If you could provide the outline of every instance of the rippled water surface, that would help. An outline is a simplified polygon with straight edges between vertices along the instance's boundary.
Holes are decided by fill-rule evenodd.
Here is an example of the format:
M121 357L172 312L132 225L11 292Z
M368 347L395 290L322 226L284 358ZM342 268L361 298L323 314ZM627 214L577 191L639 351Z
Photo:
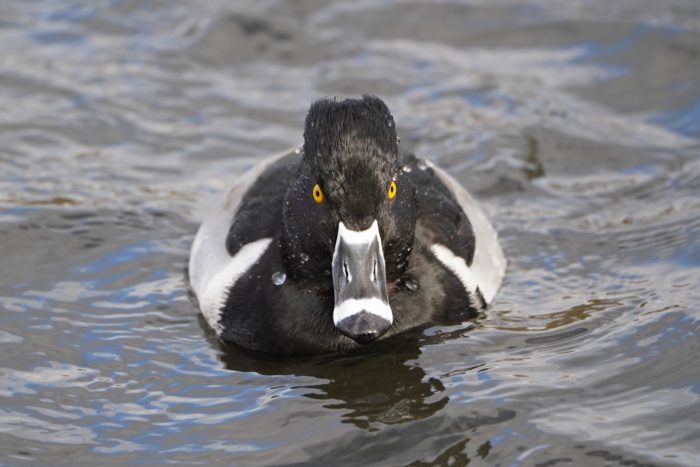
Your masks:
M7 1L0 4L0 463L15 465L230 464L409 465L700 465L700 4L696 1L447 1L431 4L406 2L224 1ZM383 96L395 114L403 149L440 163L480 198L497 227L510 262L505 283L493 307L475 323L417 331L371 347L360 355L279 361L258 358L218 345L187 296L185 274L188 250L204 208L245 169L264 156L300 143L304 114L311 100L322 95L355 95L367 92Z

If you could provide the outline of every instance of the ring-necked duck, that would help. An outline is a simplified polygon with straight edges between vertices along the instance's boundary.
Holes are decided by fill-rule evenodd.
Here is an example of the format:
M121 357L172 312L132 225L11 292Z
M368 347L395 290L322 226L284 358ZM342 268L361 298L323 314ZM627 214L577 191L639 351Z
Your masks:
M306 117L303 148L266 159L245 174L200 227L192 246L189 267L190 282L204 317L220 338L253 350L282 355L318 354L348 349L427 323L468 319L493 300L505 273L506 262L496 234L486 216L466 190L441 169L411 155L399 156L394 119L381 99L365 95L361 99L319 100L312 105Z

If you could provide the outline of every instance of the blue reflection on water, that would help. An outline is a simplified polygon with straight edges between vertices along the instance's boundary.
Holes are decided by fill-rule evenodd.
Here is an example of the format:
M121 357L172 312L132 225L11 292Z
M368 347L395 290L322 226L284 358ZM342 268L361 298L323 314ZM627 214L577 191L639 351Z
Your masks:
M672 111L655 114L651 119L651 121L686 136L698 136L700 133L700 96L691 104L681 109Z
M132 244L108 254L95 261L84 265L79 268L80 272L85 273L100 272L119 264L132 262L156 250L157 243L149 240L145 240L137 243Z
M490 439L490 442L493 447L497 446L507 439L513 436L514 432L513 428L506 427L501 432Z
M58 9L50 11L46 17L49 21L64 22L69 22L74 23L94 18L97 10L93 7L88 5L80 5L76 4L63 6L62 9L60 3L55 6L59 6Z
M38 31L31 34L34 41L40 44L45 45L68 44L80 44L85 41L85 37L81 34L77 34L61 31Z
M483 369L478 372L477 373L477 377L479 381L486 382L491 382L492 379L487 369Z

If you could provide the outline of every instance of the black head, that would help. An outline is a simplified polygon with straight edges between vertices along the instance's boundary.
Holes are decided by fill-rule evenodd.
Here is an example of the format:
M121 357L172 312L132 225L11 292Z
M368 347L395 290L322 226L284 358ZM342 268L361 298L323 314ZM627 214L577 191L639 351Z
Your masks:
M399 278L405 270L414 238L417 209L415 190L399 167L396 130L393 118L385 103L373 96L364 96L359 99L332 100L325 98L312 104L305 121L303 154L295 182L289 186L285 199L283 249L288 270L295 279L315 283L326 281L331 288L331 270L340 222L350 231L366 231L377 220L386 267L386 281Z
M304 162L308 165L323 191L324 195L348 228L359 230L367 228L386 202L389 186L399 173L396 131L393 118L385 104L377 97L365 96L361 99L349 99L339 102L332 100L319 100L312 105L307 115L304 134Z

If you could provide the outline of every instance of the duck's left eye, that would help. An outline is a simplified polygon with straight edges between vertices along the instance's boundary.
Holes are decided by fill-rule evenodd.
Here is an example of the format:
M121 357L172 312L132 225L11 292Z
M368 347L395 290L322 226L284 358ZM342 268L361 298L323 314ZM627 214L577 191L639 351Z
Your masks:
M388 192L388 197L391 201L392 200L395 198L397 190L397 186L395 182L393 181L392 181L389 187Z
M315 201L319 205L323 203L323 193L318 183L313 187L312 194Z

